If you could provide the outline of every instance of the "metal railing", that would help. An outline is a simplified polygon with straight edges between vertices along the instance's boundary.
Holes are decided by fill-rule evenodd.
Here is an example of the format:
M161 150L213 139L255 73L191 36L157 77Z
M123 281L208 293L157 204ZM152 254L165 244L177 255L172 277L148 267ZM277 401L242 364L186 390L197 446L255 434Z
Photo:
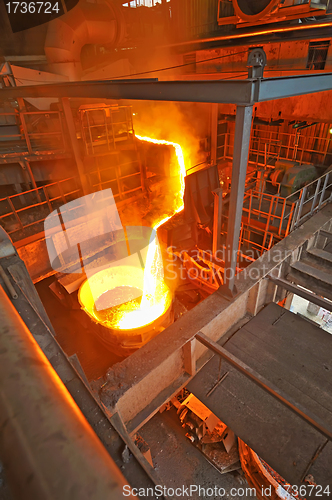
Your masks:
M296 206L296 201L292 200L291 197L285 198L275 195L253 190L250 190L245 193L243 211L244 215L247 215L247 220L244 221L250 226L255 220L262 224L261 228L265 231L269 231L281 237L285 237L290 233L292 219Z
M268 179L263 175L258 175L254 184L247 182L244 200L241 236L241 243L252 245L262 254L282 238L285 237L305 220L319 210L329 201L332 201L332 171L326 173L297 191L285 197L280 196L281 184ZM307 125L302 129L285 128L254 124L254 128L251 138L249 154L249 164L264 168L281 158L305 164L326 164L332 156L332 137L330 124L321 123ZM222 134L224 138L223 144L224 160L231 160L234 148L234 137L233 122L227 122L228 130ZM253 231L262 236L260 243L254 243ZM272 184L275 192L271 194L267 192L267 183Z
M325 174L288 197L288 199L297 195L298 198L293 216L290 230L293 230L304 222L309 217L322 208L326 204L332 200L332 170L325 173Z
M0 126L0 156L5 156L9 154L32 154L53 151L65 151L66 147L64 131L61 113L57 111L41 111L25 112L15 111L0 114L1 121ZM11 128L12 133L7 133Z
M118 163L112 166L108 165L105 167L101 168L97 162L97 169L92 170L88 174L92 188L96 191L111 188L115 199L119 198L121 200L125 199L128 194L138 191L142 191L144 188L144 180L141 162L140 162L138 158L129 162ZM131 173L127 173L129 166ZM119 157L117 161L121 161ZM135 167L136 171L133 171Z
M332 158L332 135L330 131L332 128L332 124L324 123L316 123L303 128L293 129L290 124L285 130L285 128L254 124L250 144L250 157L256 159L257 164L262 165L266 165L268 160L275 157L303 163L326 164L331 163L328 158ZM224 159L231 159L233 155L234 141L234 137L233 122L227 122L228 130L219 135L224 137Z
M271 249L271 248L276 242L276 238L279 242L280 239L277 238L276 235L271 232L267 231L261 231L252 227L247 224L241 224L240 241L240 248L247 246L251 250L255 250L261 255L265 252ZM258 243L253 237L253 235L257 235L257 236L262 238L262 244Z
M120 143L127 141L134 142L134 135L131 106L100 106L100 107L80 109L80 114L82 138L85 146L86 154L89 155L100 154L117 149Z
M264 159L263 165L266 166L270 165L274 160L279 160L281 152L282 145L282 141L279 139L269 139L267 140L260 137L255 137L252 139L252 145L249 153L256 155L256 163L259 164L259 160L262 155ZM256 149L254 149L253 144L255 142L259 143L258 144Z
M332 200L332 171L329 171L314 181L286 197L282 197L278 194L270 194L252 189L246 191L244 198L243 214L246 218L243 222L249 227L255 225L260 228L264 235L263 238L262 248L269 249L270 245L266 246L267 239L274 235L280 239L285 237L305 220L319 210L327 203Z
M73 177L55 182L27 191L6 197L0 199L0 221L5 227L8 234L13 234L43 222L50 213L58 207L79 196L81 192L81 188L77 186L77 180ZM23 202L27 201L26 206L22 206Z
M210 292L217 289L224 284L224 276L225 254L227 250L223 245L222 248L218 249L216 257L212 255L212 252L200 249L199 248L195 249L195 257L186 251L175 251L174 255L181 259L183 265L187 271L188 277L198 283L204 289ZM238 265L236 268L236 273L241 272L243 268ZM239 257L246 259L246 256L242 254L239 249Z

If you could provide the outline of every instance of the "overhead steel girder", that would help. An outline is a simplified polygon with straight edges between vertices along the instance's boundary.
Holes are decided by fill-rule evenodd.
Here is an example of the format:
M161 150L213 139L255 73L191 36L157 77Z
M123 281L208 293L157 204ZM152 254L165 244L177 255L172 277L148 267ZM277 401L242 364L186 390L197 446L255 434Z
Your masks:
M228 103L238 105L251 105L261 101L265 101L330 90L332 89L332 73L325 73L320 75L291 76L275 78L260 79L205 81L171 81L139 80L67 82L66 83L3 88L0 91L0 99L23 97L27 98L50 97L127 99L132 100L174 101L185 102Z
M332 73L323 73L325 74L299 75L284 77L262 79L259 84L258 98L257 102L273 100L282 98L291 97L325 91L332 89Z
M96 98L139 100L194 102L244 104L253 101L257 81L251 80L192 81L149 81L145 80L137 81L110 81L103 81L71 82L66 83L16 87L0 89L0 98L16 98L20 97L31 98L45 97Z

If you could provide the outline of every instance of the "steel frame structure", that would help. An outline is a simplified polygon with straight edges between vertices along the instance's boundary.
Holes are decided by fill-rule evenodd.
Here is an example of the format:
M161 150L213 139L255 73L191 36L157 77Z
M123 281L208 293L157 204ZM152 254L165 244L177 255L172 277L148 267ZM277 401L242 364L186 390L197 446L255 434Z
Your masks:
M9 118L8 126L16 125L19 133L13 134L2 135L2 139L7 139L4 145L0 143L0 164L8 157L8 150L11 146L16 148L15 155L18 156L34 155L36 152L49 154L49 152L59 153L67 151L61 114L57 111L26 111L21 110L13 112L7 112L1 113L1 118ZM54 131L40 132L35 132L31 131L31 126L33 118L38 119L38 117L48 119L52 116L58 125L58 130Z
M134 141L134 134L132 116L130 107L122 106L117 107L104 105L103 107L89 108L84 108L79 110L81 119L81 129L87 155L91 156L97 152L101 153L106 151L113 151L117 148L117 144L129 140ZM117 136L115 128L120 125L124 125L126 130L126 136ZM99 114L99 119L94 124L94 117ZM97 133L93 134L93 129L97 129ZM125 118L121 117L121 112ZM117 115L120 120L116 120Z
M298 19L305 17L309 17L320 16L328 14L327 9L317 8L317 6L309 0L308 3L296 4L294 0L292 0L291 5L278 5L277 9L264 16L260 16L258 20L256 16L249 16L254 18L253 22L246 19L242 19L239 15L235 14L231 16L224 17L221 15L222 9L221 5L224 0L219 0L218 5L218 25L238 24L242 27L248 27L255 26L258 24L274 23L280 21Z
M81 194L81 189L77 186L76 177L70 177L57 181L43 185L24 192L8 196L0 199L0 220L8 220L13 223L17 222L17 228L6 231L16 242L19 237L15 234L27 228L44 222L45 218L60 205L72 200L72 196L77 196ZM30 209L38 209L38 214L32 215L32 222L28 217ZM20 202L20 199L25 197L30 198L30 204L26 206Z
M64 83L10 88L4 88L0 90L1 99L18 98L59 97L66 102L68 98L97 98L168 101L236 104L236 115L233 164L232 170L233 174L232 179L233 189L231 189L229 227L226 244L227 256L225 267L228 271L226 279L226 288L232 293L234 292L235 274L239 239L241 227L241 220L246 172L248 160L253 107L255 103L331 90L332 86L332 73L306 75L269 78L250 78L243 80L195 81L174 81L136 80L68 82Z
M45 97L94 98L141 100L174 101L185 102L225 103L246 106L254 105L255 103L331 90L332 86L332 73L301 75L270 78L258 78L238 80L172 81L158 81L154 79L132 80L111 80L68 82L64 83L2 88L0 94L2 99L33 98Z
M313 156L319 156L319 163L328 165L326 158L332 154L331 149L331 145L332 137L329 131L332 130L332 123L323 123L323 122L312 124L301 129L293 129L287 122L281 126L253 124L253 132L251 136L250 154L252 159L256 157L256 164L259 166L269 166L271 161L280 159L280 158L307 164L315 163ZM234 137L233 122L226 120L220 120L219 125L227 124L227 130L223 130L218 133L218 139L223 138L223 144L219 146L218 159L231 159L233 154L233 141Z

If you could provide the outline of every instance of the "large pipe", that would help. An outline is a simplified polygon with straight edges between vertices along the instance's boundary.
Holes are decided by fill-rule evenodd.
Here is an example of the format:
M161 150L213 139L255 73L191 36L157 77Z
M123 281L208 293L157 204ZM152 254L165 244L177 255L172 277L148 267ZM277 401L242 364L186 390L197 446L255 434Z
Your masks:
M124 40L126 29L126 25L123 15L123 11L110 3L94 3L80 2L74 8L64 15L51 21L49 24L45 42L44 50L50 66L50 70L57 74L61 74L68 77L72 81L80 80L82 73L82 67L80 58L82 47L87 44L110 44L115 46Z
M273 12L280 3L280 0L232 0L234 8L235 14L242 19L249 22L253 22L258 20Z
M73 400L3 290L0 285L0 459L3 464L8 481L15 498L29 500L54 500L123 499L123 487L126 481Z

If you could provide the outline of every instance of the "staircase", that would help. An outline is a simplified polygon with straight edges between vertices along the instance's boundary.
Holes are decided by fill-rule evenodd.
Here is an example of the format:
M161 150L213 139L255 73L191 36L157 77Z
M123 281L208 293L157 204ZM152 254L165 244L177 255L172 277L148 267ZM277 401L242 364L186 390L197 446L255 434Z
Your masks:
M316 244L312 247L302 252L300 260L292 264L289 272L287 276L288 281L291 281L303 287L312 291L318 295L326 298L332 300L332 233L321 229L316 238Z

